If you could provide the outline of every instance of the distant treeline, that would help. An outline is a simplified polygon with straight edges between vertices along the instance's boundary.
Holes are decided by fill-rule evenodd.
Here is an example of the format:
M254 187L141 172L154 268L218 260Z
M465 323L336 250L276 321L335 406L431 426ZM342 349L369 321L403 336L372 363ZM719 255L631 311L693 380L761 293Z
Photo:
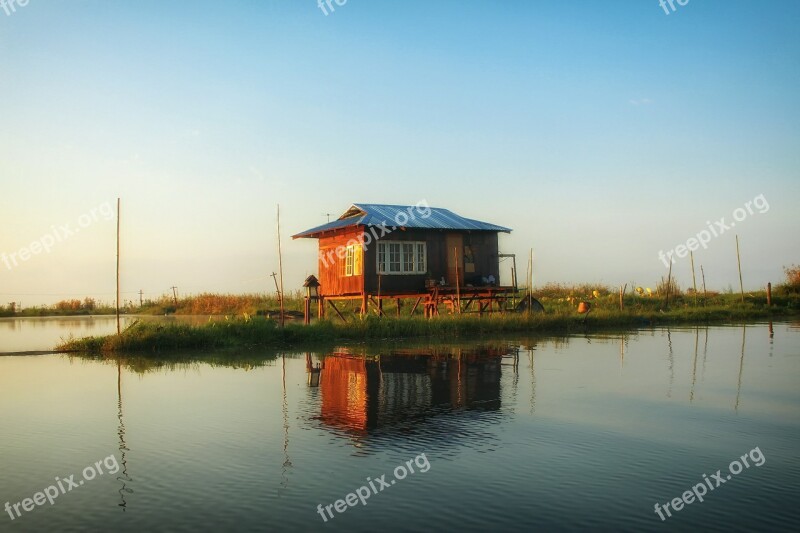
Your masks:
M549 310L564 310L572 308L580 301L592 302L594 308L618 308L620 288L624 290L623 301L625 308L642 311L659 309L663 307L668 293L670 304L674 306L690 305L719 306L733 305L742 298L739 292L730 286L723 292L704 290L699 284L695 295L694 287L683 290L675 280L664 277L652 287L631 282L620 287L612 287L600 284L562 284L550 283L540 287L534 287L533 293ZM245 315L249 316L274 315L280 308L280 302L276 294L217 294L203 293L196 295L189 295L175 299L172 295L164 295L155 300L145 300L140 307L129 301L120 310L127 314L156 315ZM55 316L115 314L114 305L100 304L91 298L59 301L55 305L18 309L15 303L0 307L0 316ZM792 309L800 294L800 266L794 265L784 268L786 280L773 288L773 303ZM291 312L303 312L303 290L287 293L284 303L285 310ZM758 305L766 303L767 296L765 289L745 292L746 302ZM344 306L347 313L357 312L361 302L354 301L350 308ZM410 313L410 306L405 306L403 313Z
M176 299L170 295L165 295L156 300L144 300L140 306L128 301L121 308L121 312L127 314L158 315L172 314L183 315L255 315L275 313L281 308L277 295L253 294L234 295L230 294L205 294L189 295ZM20 310L18 303L13 302L5 306L0 305L0 317L100 315L115 314L116 310L113 304L99 303L95 300L87 297L82 300L76 299L63 300L48 306L28 307ZM302 312L303 307L303 291L296 291L287 295L283 305L286 311Z
M77 299L63 300L49 306L29 307L21 310L16 302L12 302L5 306L0 306L0 317L7 317L18 316L22 317L39 316L66 316L112 314L115 313L115 308L106 304L99 304L95 299L87 297L82 300Z

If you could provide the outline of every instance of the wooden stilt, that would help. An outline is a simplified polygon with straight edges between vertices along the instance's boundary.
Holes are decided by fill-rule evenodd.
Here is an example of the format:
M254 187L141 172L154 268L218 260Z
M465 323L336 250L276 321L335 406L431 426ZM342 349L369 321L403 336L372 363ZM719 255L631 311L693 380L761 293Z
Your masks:
M422 301L423 297L419 297L416 301L411 310L410 315L411 316L413 316L415 311L420 303Z
M378 298L377 302L374 297L369 297L369 301L373 303L379 316L384 317L385 317L385 315L382 309L382 304L381 306L382 300Z
M461 303L460 294L460 279L459 266L458 249L454 248L455 265L456 275L456 304L458 308L458 314L461 314L461 310L460 301Z
M328 300L328 302L342 321L347 324L347 321L340 311L338 309L332 300Z

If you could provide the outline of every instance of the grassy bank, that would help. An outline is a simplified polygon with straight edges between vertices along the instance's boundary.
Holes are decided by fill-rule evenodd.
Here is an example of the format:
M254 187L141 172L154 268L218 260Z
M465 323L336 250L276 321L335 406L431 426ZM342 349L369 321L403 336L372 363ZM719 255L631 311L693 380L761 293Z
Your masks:
M675 306L666 311L658 310L596 308L587 316L577 314L571 308L530 315L523 314L443 316L430 320L418 317L382 318L371 316L343 323L324 320L308 326L291 322L282 330L273 319L240 317L211 321L200 326L141 321L119 335L68 340L55 348L60 351L76 351L90 353L148 353L175 350L267 347L297 348L314 344L344 341L360 342L373 340L429 337L442 338L477 338L494 334L511 333L567 334L586 331L615 330L676 324L699 325L800 317L800 306L768 306L746 303L734 305L696 307Z
M256 293L248 294L222 294L203 293L177 297L168 293L156 299L146 299L140 304L127 300L121 303L121 312L127 314L160 316L167 315L185 315L200 316L219 315L276 316L281 303L275 294ZM668 285L663 279L651 286L640 287L633 282L625 285L624 303L626 308L641 313L654 312L667 307L667 288L669 288L669 306L674 308L698 306L711 308L737 306L741 301L741 295L729 287L725 292L682 290L673 278ZM578 301L590 301L595 309L613 309L619 306L619 288L596 284L549 284L534 288L533 294L550 312L567 313L574 309ZM115 306L88 298L65 300L49 306L33 307L22 309L13 301L7 306L0 305L0 317L94 315L115 314ZM777 307L800 306L800 267L786 268L786 281L774 287L774 302ZM286 292L283 309L290 314L303 315L304 291ZM767 296L765 290L745 292L744 297L746 303L758 306L766 304ZM355 300L347 304L340 302L339 306L343 313L352 316L356 315L361 302ZM410 315L411 305L401 308L401 316Z

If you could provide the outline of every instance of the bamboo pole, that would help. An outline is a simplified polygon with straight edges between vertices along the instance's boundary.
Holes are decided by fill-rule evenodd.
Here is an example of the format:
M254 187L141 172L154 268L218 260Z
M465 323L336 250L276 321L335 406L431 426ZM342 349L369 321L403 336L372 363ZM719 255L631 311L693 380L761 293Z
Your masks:
M704 266L700 265L702 280L703 289L704 293L704 297L703 302L704 306L705 306L707 298L706 288L704 272L703 267Z
M283 328L285 324L284 303L284 290L283 281L282 258L280 226L280 207L278 203L277 208L277 236L279 260L279 273L280 283L279 292L280 314L280 327Z
M767 287L767 304L768 306L772 306L772 289L771 282L768 282Z
M119 301L120 299L120 198L117 198L117 218L116 241L116 319L117 335L121 334L120 325Z
M534 265L533 260L533 252L532 247L529 252L529 261L530 267L529 271L528 288L528 303L529 315L532 311L532 302L533 272Z
M666 289L666 293L665 308L668 308L669 304L669 299L671 287L671 277L672 261L670 261Z
M736 240L737 260L740 283L741 302L744 303L743 283L742 278L742 272L741 268L740 255L739 244L738 233L736 236Z
M697 303L697 292L696 281L694 265L693 258L693 253L694 252L690 251L690 257L692 273L693 282L694 300L695 306Z
M527 314L530 315L530 299L529 301L530 290L529 281L531 276L530 271L531 273L531 259L529 255L529 259L527 263L527 266L525 282L527 292L525 296Z

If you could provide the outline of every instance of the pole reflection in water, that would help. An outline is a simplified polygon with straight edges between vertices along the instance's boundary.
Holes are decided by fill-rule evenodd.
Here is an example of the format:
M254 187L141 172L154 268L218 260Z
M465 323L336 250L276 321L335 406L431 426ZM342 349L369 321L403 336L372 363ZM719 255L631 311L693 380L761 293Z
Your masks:
M282 408L284 434L283 453L284 459L281 470L281 487L285 490L288 486L288 474L289 470L292 466L288 453L289 441L288 405L287 401L286 382L286 367L285 354L281 354L282 364L282 387L283 391Z
M674 382L674 358L672 341L671 336L671 330L667 327L667 335L669 355L668 357L670 374L668 391L667 393L667 397L670 398L672 397L672 390Z
M536 394L536 388L535 365L535 344L531 344L528 348L529 359L529 363L531 375L531 388L530 409L530 413L534 414L535 410L536 400L535 396Z
M707 325L705 329L704 343L703 364L702 366L701 381L704 381L705 377L706 361L707 356L708 340L708 333L709 329Z
M125 440L125 427L123 417L123 407L121 389L121 364L119 360L117 361L118 377L118 419L119 421L118 430L120 457L121 470L116 479L121 481L122 485L118 492L120 495L120 503L118 504L124 512L127 507L126 494L132 494L134 491L126 485L133 480L129 475L127 469L127 465L126 452L130 451L127 446Z
M693 361L692 374L692 379L689 400L692 404L694 398L694 394L696 381L696 374L698 353L699 343L699 328L695 328L695 345Z
M740 400L741 384L742 380L743 366L745 350L746 326L747 325L743 325L742 336L741 355L740 360L738 380L737 387L737 391L735 405L735 411L739 412L738 411L739 404Z

